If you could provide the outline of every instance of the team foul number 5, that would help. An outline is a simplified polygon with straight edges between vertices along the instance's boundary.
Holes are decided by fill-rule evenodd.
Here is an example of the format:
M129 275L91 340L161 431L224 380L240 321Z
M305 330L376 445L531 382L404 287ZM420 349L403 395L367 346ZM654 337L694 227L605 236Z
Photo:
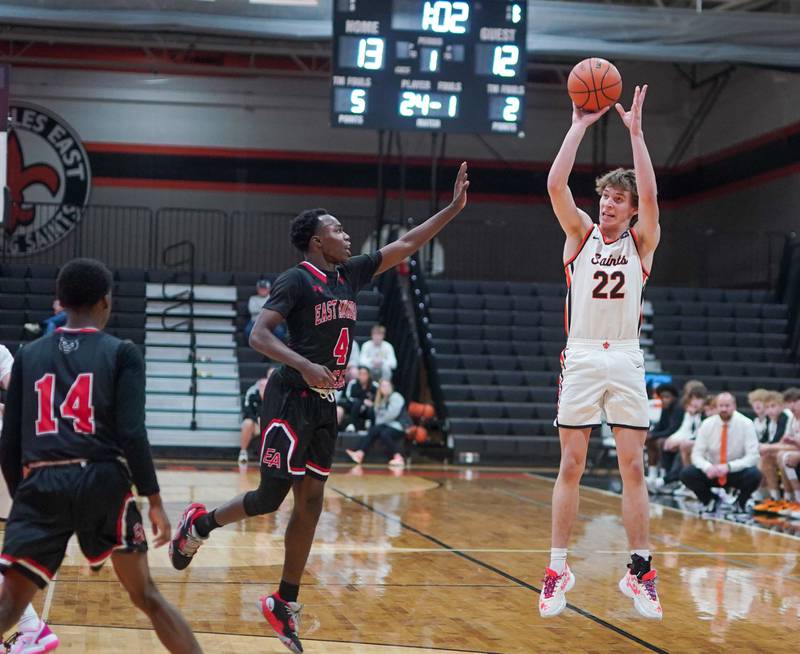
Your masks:
M347 363L350 341L349 328L342 328L333 352L337 365L344 365Z
M93 373L82 373L76 379L68 391L64 400L60 406L59 411L62 417L73 421L73 428L76 433L95 434L94 409L92 401ZM35 424L36 435L41 436L58 432L58 419L54 414L54 397L55 375L48 373L35 382L38 404L38 412Z
M594 273L593 279L600 281L593 290L592 297L598 299L622 299L625 297L623 289L625 282L625 274L621 271L615 271L609 276L605 271L599 270ZM616 284L608 293L603 289L608 285L609 281L616 282Z

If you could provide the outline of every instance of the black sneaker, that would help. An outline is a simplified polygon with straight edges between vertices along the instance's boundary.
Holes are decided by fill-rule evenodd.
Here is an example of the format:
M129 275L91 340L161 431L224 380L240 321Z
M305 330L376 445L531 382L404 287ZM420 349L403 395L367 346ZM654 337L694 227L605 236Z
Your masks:
M291 651L300 654L304 651L298 636L302 609L302 605L296 602L286 602L276 594L261 597L259 601L259 608L271 626L282 643Z
M207 513L205 505L197 503L193 503L186 508L179 523L175 534L169 545L169 555L173 567L178 570L183 570L189 565L198 548L206 539L199 536L193 528L194 522L198 517Z

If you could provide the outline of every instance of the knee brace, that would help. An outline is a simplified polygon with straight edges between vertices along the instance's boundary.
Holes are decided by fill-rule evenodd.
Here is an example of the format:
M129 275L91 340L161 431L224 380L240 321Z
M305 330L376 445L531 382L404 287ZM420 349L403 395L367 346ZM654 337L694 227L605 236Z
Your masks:
M270 479L262 479L258 488L245 494L243 502L245 512L249 517L271 513L275 511L279 508L292 486L292 482L290 479L268 478Z

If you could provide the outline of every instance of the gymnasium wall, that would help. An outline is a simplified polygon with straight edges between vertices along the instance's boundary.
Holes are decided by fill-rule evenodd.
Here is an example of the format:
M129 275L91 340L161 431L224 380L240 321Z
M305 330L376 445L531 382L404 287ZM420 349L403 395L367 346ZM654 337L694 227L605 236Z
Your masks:
M260 211L282 213L267 239L281 240L286 218L307 205L325 206L339 215L358 217L356 233L366 234L375 211L377 135L373 132L328 127L328 81L322 77L250 79L20 68L12 70L12 99L36 103L58 113L83 139L93 167L92 204L187 208L233 212ZM462 158L471 162L471 205L442 236L448 277L559 279L562 237L548 206L545 185L547 169L570 122L568 98L561 87L535 84L528 92L526 139L450 135L439 175L439 207L446 201L455 167ZM708 164L701 158L791 125L800 89L800 75L738 68L686 155L678 176L660 174L665 236L678 246L672 258L664 245L659 253L654 281L666 283L731 282L742 268L720 266L713 275L680 261L690 252L708 252L708 239L696 236L698 229L736 226L740 230L790 228L798 179L778 170L778 179L766 183L779 190L765 203L762 185L745 188L752 148L732 154L743 161L744 171L728 179L730 166L726 157ZM619 63L626 86L623 98L628 103L636 80L651 84L646 106L645 129L653 160L658 168L667 158L705 91L693 90L671 65ZM423 220L430 212L430 135L402 134L402 149L409 162L406 202L398 200L399 170L394 161L387 168L387 218L397 220L408 215ZM207 260L206 268L277 270L285 261L266 262L259 244L245 241L232 260ZM571 185L580 203L594 215L591 135L585 139ZM607 164L631 165L628 137L617 116L611 116L607 127ZM774 157L761 158L759 173L769 178Z

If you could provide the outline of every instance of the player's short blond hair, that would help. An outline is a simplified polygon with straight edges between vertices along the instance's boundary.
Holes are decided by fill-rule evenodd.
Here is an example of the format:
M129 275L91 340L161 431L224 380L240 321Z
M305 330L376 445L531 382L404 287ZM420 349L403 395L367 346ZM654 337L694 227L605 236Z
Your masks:
M767 391L763 398L764 405L774 402L782 406L784 399L783 394L777 391Z
M770 392L762 388L758 388L748 393L747 397L749 404L753 405L752 404L759 401L764 403L766 400L766 396Z
M638 207L638 193L634 169L617 168L604 174L596 179L596 192L601 196L605 188L609 186L615 188L630 191L632 198L633 205Z

